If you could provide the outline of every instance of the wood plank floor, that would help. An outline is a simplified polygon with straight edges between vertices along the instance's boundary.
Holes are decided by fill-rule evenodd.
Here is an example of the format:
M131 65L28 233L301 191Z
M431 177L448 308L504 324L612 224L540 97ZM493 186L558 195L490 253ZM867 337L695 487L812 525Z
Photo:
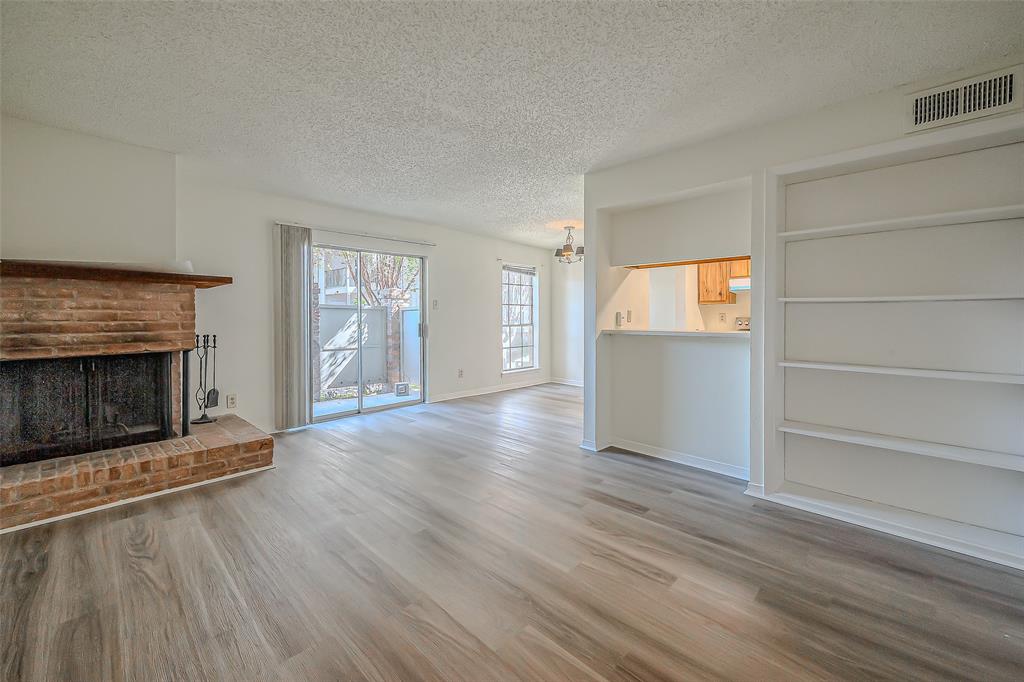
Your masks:
M740 481L621 452L594 454L580 450L580 389L551 385L369 415L277 437L277 469L1 537L3 681L18 680L573 680L1024 679L1024 574L745 497Z

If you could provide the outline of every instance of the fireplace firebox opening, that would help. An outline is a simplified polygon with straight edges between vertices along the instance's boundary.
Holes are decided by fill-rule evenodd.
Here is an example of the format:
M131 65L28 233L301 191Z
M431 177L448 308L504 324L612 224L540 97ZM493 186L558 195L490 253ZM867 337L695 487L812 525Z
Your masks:
M173 436L172 397L172 352L63 358L0 361L0 466L33 462L59 457L167 439Z

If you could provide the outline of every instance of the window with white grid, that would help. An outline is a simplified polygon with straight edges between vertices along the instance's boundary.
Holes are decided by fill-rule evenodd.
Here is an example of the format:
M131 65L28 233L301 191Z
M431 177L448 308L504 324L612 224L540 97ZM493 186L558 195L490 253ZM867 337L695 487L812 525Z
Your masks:
M501 319L502 323L502 371L506 372L536 368L537 361L535 343L536 335L536 314L537 277L535 268L510 265L504 265L502 269Z

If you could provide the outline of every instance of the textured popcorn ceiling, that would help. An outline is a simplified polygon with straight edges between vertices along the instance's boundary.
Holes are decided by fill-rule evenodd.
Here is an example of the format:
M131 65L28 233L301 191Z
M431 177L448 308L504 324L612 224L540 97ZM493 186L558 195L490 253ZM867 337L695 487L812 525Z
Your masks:
M207 158L229 166L266 189L488 233L548 247L561 242L561 220L582 217L582 175L589 170L987 60L1024 48L1024 2L940 3L583 3L321 3L243 4L31 2L2 2L3 111L28 119L124 141Z

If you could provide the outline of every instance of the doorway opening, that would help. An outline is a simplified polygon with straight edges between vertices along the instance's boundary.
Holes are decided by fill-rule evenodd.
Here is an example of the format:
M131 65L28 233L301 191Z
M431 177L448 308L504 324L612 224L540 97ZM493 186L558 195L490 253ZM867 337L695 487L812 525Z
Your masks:
M311 334L311 401L314 421L323 421L353 414L419 403L424 400L423 285L424 261L422 257L318 245L312 251Z

